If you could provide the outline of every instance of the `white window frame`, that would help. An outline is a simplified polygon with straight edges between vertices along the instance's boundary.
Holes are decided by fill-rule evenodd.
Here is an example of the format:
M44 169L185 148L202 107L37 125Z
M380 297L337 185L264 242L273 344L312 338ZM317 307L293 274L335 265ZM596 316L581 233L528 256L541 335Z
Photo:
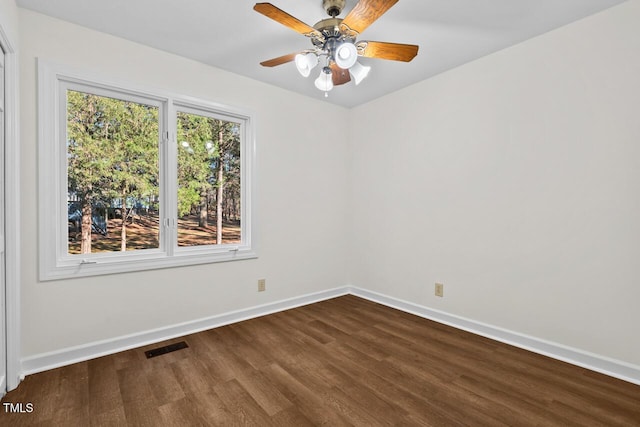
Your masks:
M94 74L38 59L38 105L39 227L40 281L164 268L256 258L254 198L255 134L255 119L251 112L196 98L176 95L162 91L145 89L133 84L109 81ZM68 254L66 134L67 113L66 92L70 89L159 107L158 117L160 133L159 156L160 191L160 235L158 248L119 252L80 254ZM177 168L176 119L177 111L185 111L235 122L241 124L241 242L236 244L207 245L186 247L177 247Z

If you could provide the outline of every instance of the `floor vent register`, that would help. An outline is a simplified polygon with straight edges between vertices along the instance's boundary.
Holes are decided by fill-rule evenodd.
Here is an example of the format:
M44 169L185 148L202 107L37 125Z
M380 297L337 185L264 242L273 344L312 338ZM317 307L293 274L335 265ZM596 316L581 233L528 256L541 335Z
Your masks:
M175 343L162 347L146 351L145 350L145 354L147 358L151 358L162 355L179 350L184 349L189 347L186 342L182 341L182 342Z

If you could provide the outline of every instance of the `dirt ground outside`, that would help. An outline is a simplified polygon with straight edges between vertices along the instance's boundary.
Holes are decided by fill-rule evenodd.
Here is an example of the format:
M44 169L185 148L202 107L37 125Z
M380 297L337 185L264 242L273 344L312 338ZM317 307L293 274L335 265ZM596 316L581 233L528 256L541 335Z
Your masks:
M153 213L148 215L135 216L127 222L126 230L127 242L127 251L159 248L159 217ZM208 222L206 227L198 227L198 219L196 214L178 219L178 246L182 247L206 245L216 245L216 224L211 225L215 220ZM106 237L96 232L92 233L92 253L105 252L119 252L121 248L121 219L109 219ZM223 236L222 243L226 244L241 243L241 232L240 221L223 223L222 232ZM80 254L81 232L69 226L68 254Z

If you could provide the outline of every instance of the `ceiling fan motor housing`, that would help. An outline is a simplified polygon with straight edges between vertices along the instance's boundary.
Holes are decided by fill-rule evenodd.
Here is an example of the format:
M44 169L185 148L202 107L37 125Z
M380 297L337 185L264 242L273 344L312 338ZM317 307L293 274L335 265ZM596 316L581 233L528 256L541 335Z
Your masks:
M323 7L328 15L332 17L338 16L343 10L347 0L323 0Z

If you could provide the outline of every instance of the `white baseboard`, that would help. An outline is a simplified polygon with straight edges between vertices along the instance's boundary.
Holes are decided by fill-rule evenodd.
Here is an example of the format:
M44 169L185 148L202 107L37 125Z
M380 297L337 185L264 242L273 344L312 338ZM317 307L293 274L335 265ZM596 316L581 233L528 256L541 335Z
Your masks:
M28 357L21 360L22 378L27 375L135 348L250 319L344 295L351 294L390 307L527 350L640 385L640 367L620 361L505 329L426 307L351 285L292 298L167 327L101 341Z
M519 333L426 307L375 292L351 286L348 293L371 301L425 318L501 342L521 348L559 360L636 384L640 385L640 366L634 365L545 340Z
M226 325L270 314L348 294L348 288L342 287L314 293L270 303L184 323L120 337L99 341L42 354L26 357L21 360L22 374L21 378L27 375L52 369L151 344Z

